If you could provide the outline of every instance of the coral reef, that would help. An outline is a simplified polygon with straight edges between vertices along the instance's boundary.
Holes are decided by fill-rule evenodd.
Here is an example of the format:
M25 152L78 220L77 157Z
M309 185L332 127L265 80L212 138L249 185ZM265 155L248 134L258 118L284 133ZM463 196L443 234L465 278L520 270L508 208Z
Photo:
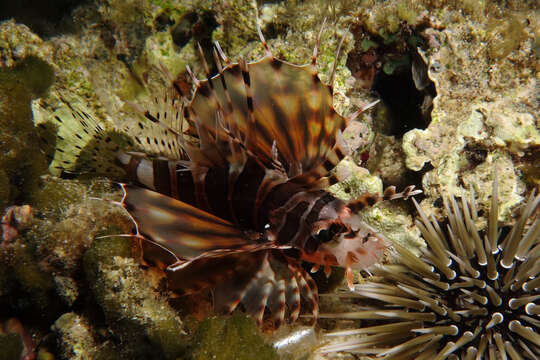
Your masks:
M26 335L45 340L38 351L40 358L138 358L228 356L222 349L229 348L248 358L253 354L274 358L292 356L290 352L275 352L249 319L241 316L211 318L191 326L169 303L159 275L143 269L128 237L96 237L129 233L132 225L121 208L109 200L119 201L120 192L104 179L65 180L46 175L47 155L37 150L38 139L62 130L47 126L51 110L70 111L62 104L66 102L89 110L107 130L131 125L131 102L146 106L163 93L169 79L159 69L162 65L185 91L192 86L185 76L187 63L200 78L205 75L195 46L199 41L211 63L211 43L217 39L231 59L258 59L264 52L254 27L258 18L272 52L293 63L309 63L313 46L324 17L326 22L319 49L319 76L328 82L338 42L344 40L335 83L335 108L344 116L379 97L383 101L352 124L344 136L355 154L336 170L351 176L331 190L346 200L367 191L380 193L385 185L421 185L426 197L419 203L424 212L441 219L443 215L441 196L476 197L479 210L488 212L494 168L499 175L499 221L509 225L515 222L515 210L540 182L540 119L538 84L540 69L540 17L535 1L393 0L255 2L251 1L105 0L76 3L67 17L63 7L37 24L21 16L0 22L0 208L3 218L0 245L0 322L16 315ZM417 254L423 245L418 228L413 225L411 207L404 204L381 204L360 215L394 242ZM0 355L14 358L25 348L22 335L0 332L0 348L9 350ZM324 311L351 311L329 296L320 302ZM320 288L331 292L343 277L339 273L327 282L317 279ZM343 328L352 323L324 321L322 327ZM26 204L31 210L27 219L16 211ZM480 215L476 225L482 230L488 222ZM315 347L318 340L309 339L307 348ZM34 124L45 124L45 132L35 129ZM299 356L315 358L308 349Z
M493 166L497 167L501 175L501 198L503 210L499 214L501 220L510 220L513 207L522 201L527 181L533 186L538 175L531 173L528 179L520 178L521 168L530 167L531 158L526 155L538 147L539 140L538 119L540 114L538 108L538 57L534 50L534 45L538 40L537 30L539 21L537 11L525 3L511 2L506 7L487 1L472 7L470 2L461 2L461 6L464 16L460 16L453 7L445 7L435 14L440 27L425 30L425 35L434 45L421 54L427 60L428 76L436 85L437 95L433 102L430 125L424 130L413 130L404 135L403 146L406 156L405 162L408 168L417 171L423 168L432 167L423 178L423 187L428 198L425 202L434 203L439 193L459 195L473 191L480 195L479 205L484 209L487 204ZM452 24L444 20L451 17L457 19Z
M80 297L88 292L87 285L81 281L81 273L82 257L95 237L116 224L116 228L124 232L129 229L129 223L120 210L110 206L106 201L98 199L88 199L92 196L107 196L110 184L103 186L103 182L98 180L86 184L49 177L38 178L38 183L33 193L26 195L35 205L10 208L6 212L11 219L9 226L3 224L2 242L0 244L0 303L2 307L1 316L10 315L20 316L24 326L30 325L34 336L39 338L51 322L73 305L85 301ZM102 192L94 190L99 187ZM46 324L42 328L39 324Z
M209 318L202 322L194 335L192 342L193 349L190 357L194 360L214 359L218 360L235 359L278 359L278 355L274 349L270 344L264 342L260 335L256 324L253 319L241 314L235 314L230 317L219 317Z
M184 354L187 342L182 322L176 313L168 304L166 299L154 291L151 280L147 278L136 260L131 257L131 242L129 238L113 238L95 240L92 247L84 254L84 269L97 302L102 308L109 325L128 347L122 352L127 358L134 357L161 358L174 359Z
M89 359L87 358L113 359L114 349L105 347L98 346L90 330L90 325L86 319L74 313L65 313L58 318L54 324L54 330L59 339L60 351L60 357L66 359ZM105 356L108 349L110 352L109 356Z
M0 125L2 129L0 136L0 186L0 209L3 209L6 205L24 201L37 185L40 174L46 170L46 157L35 151L34 145L38 140L33 126L30 100L43 95L47 89L54 81L54 73L50 65L46 62L36 57L30 56L10 67L0 67Z

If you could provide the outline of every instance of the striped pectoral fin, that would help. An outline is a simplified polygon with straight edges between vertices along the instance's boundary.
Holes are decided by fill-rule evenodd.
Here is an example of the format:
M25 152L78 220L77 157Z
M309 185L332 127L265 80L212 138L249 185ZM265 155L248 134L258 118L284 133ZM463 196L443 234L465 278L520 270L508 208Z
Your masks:
M276 283L270 294L268 299L267 306L272 314L278 328L283 322L285 318L286 304L286 280L280 280L276 282Z
M300 313L301 298L303 298L314 318L318 318L318 292L316 284L310 276L305 271L297 260L273 251L268 258L269 268L273 274L272 282L273 286L267 301L267 305L278 325L284 321L285 311L288 309L291 321L295 321L298 317Z
M297 283L300 289L300 293L306 302L311 305L311 312L315 322L317 320L319 312L319 305L318 290L317 286L315 282L307 272L298 264L289 264L289 268L294 275Z
M316 318L318 311L318 302L316 285L295 260L283 256L278 249L266 248L264 246L260 249L248 250L244 252L232 252L228 254L222 254L223 258L216 261L208 261L209 268L203 269L199 268L194 273L208 274L202 282L209 285L211 277L215 283L214 290L214 299L216 310L220 311L231 312L240 305L257 320L261 326L267 309L271 314L277 328L285 321L285 315L288 307L292 322L297 319L300 311L300 300L302 296L312 307L313 314ZM200 261L211 260L204 257ZM224 267L221 271L216 267ZM211 275L215 273L221 273L221 275Z
M234 310L244 295L247 285L253 280L253 275L260 269L264 256L264 251L259 250L257 246L236 250L218 250L205 253L193 259L176 263L167 268L167 274L169 289L184 294L191 294L206 288L212 288L214 292L215 310L229 312Z
M168 250L180 259L192 259L208 251L224 249L236 249L253 243L244 236L243 232L227 221L180 201L158 193L135 186L125 185L126 195L123 204L137 224L138 230L145 238Z

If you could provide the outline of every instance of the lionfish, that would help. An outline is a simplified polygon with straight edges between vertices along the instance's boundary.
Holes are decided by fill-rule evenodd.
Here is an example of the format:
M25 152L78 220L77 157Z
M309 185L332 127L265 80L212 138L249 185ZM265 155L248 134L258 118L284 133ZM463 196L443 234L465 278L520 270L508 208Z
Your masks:
M218 73L212 76L200 46L200 52L207 79L198 80L187 66L195 89L190 97L174 82L170 92L175 94L160 102L161 111L139 110L141 120L135 126L139 131L133 140L136 146L156 150L161 156L122 150L86 112L71 108L71 114L82 126L83 134L76 133L73 140L78 143L85 134L95 140L87 162L94 168L101 164L103 148L115 154L116 161L125 172L124 197L121 202L135 222L135 237L142 239L144 259L150 263L162 265L167 275L169 289L179 294L191 294L211 288L216 311L232 312L239 304L261 324L266 310L278 326L284 321L287 309L292 322L299 317L301 298L311 309L315 319L318 315L318 293L316 283L302 266L303 260L313 264L312 273L322 267L328 277L332 266L344 266L349 287L353 282L352 269L365 269L381 257L387 245L383 236L361 221L355 211L383 200L409 197L421 192L410 186L398 194L392 186L381 194L368 194L347 204L324 189L338 180L331 171L350 152L341 134L345 126L367 108L361 108L346 119L333 109L333 82L342 41L338 47L329 85L324 85L317 74L316 63L320 31L314 49L311 63L299 66L274 58L259 28L258 33L267 55L255 62L231 62L216 41L213 52ZM67 149L59 149L61 156ZM62 164L64 171L70 167Z

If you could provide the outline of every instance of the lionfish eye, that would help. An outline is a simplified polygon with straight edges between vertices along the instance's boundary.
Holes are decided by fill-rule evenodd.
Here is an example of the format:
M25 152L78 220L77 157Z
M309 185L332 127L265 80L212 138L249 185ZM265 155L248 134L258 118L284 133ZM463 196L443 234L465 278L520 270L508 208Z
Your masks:
M315 252L322 243L326 243L332 240L336 233L340 232L341 228L338 224L333 224L327 229L321 229L317 234L313 234L310 238L308 238L304 246L304 250L307 254L311 254Z
M333 238L333 236L330 231L330 229L322 229L315 235L314 236L319 242L324 243L328 242L329 241Z
M323 229L318 232L318 234L314 235L315 238L321 242L319 243L324 243L328 242L332 240L336 234L343 232L346 229L342 224L332 223L328 229Z

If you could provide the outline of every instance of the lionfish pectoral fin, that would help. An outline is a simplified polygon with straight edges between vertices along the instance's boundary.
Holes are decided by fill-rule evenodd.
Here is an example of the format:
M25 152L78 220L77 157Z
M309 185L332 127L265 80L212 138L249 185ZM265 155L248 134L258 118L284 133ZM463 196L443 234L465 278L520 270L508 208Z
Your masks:
M252 244L252 240L246 239L242 231L227 221L173 198L145 189L131 185L124 185L126 193L123 204L136 223L138 230L146 239L168 250L178 258L185 259L193 259L209 251L224 249L237 249Z
M247 153L254 154L268 168L286 168L290 175L296 175L297 171L306 172L320 165L325 160L335 144L335 132L344 127L344 119L333 110L331 88L321 82L313 65L297 66L275 59L268 51L268 56L254 63L227 63L223 69L216 54L219 75L197 82L197 96L194 97L188 109L188 116L198 129L201 146L218 148L225 154L232 150L224 142L232 140ZM216 114L219 114L219 126L216 127Z
M307 303L312 305L312 314L316 318L318 314L318 303L317 288L314 282L298 263L285 257L273 248L249 251L233 255L239 260L243 259L235 267L235 276L226 276L224 280L217 282L214 288L214 299L216 310L230 312L241 304L247 313L253 316L261 326L266 309L271 313L276 327L280 326L285 320L287 308L289 309L291 320L295 322L300 312L300 301L302 296Z
M295 278L295 282L299 289L299 293L306 302L312 306L311 311L313 318L314 324L317 321L319 312L319 305L318 290L317 286L315 282L298 263L289 262L289 267L290 271L294 274ZM294 316L298 317L299 311L298 310Z
M196 258L171 265L167 269L167 274L169 289L184 294L191 294L206 288L214 288L214 301L216 310L229 312L233 310L240 301L244 290L247 284L252 279L252 275L258 271L264 252L256 248L248 250L217 250L202 254Z

